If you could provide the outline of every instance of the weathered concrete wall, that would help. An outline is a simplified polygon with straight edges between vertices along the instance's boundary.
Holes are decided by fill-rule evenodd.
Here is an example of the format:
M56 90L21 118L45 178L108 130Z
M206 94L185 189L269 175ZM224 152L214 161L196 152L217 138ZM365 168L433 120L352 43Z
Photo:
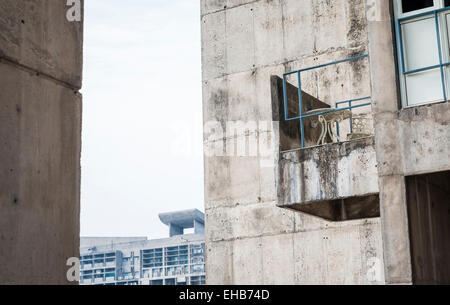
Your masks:
M222 151L213 155L205 153L205 190L207 269L207 283L212 284L358 284L384 282L383 274L373 282L366 276L375 263L382 268L381 236L379 219L350 221L336 224L300 213L276 207L275 171L274 166L278 148L272 148L269 157L260 147L277 135L262 122L272 122L273 115L270 82L270 75L281 76L284 72L346 58L367 52L365 5L364 0L251 0L202 0L202 42L204 122L218 121L225 130L228 121L252 121L260 123L256 132L241 132L230 137L205 134L205 151L210 152L212 146L225 147L231 142L243 142L254 138L260 145L257 155L249 156L229 156ZM362 61L305 74L302 90L329 104L350 98L370 95L370 75L367 62Z
M66 1L40 0L25 1L1 0L0 5L0 193L0 261L0 284L66 284L67 258L79 256L79 214L81 123L81 96L78 91L81 86L82 72L82 43L83 27L82 22L69 22L66 18Z
M375 1L376 7L371 0L371 10L376 10L376 15L371 18L368 24L368 30L370 42L372 93L376 148L379 176L380 198L386 282L390 284L412 284L411 258L405 186L405 176L442 171L450 169L450 107L449 102L405 109L400 109L400 102L398 92L397 76L394 45L394 38L391 25L393 16L392 1Z
M373 138L366 138L350 142L336 143L328 145L280 153L278 173L276 178L277 192L277 204L282 206L340 199L358 196L364 196L378 193L378 180L375 150Z

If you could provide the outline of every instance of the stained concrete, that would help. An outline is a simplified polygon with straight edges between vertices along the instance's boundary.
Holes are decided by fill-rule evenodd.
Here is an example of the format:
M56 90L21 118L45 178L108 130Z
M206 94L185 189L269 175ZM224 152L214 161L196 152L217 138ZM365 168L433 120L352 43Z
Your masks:
M209 155L205 156L205 186L207 262L207 281L214 284L259 283L367 283L365 262L379 262L378 267L384 269L383 276L373 283L413 284L417 278L413 266L410 225L414 220L408 217L407 177L450 170L450 115L448 102L402 109L398 85L392 1L340 0L255 0L202 0L202 24L203 100L205 122L217 120L225 128L229 120L252 121L273 120L273 128L250 134L260 142L263 135L271 134L275 144L272 155L274 166L267 166L267 155L240 157ZM370 61L359 61L302 73L302 91L331 106L334 102L354 97L371 96L372 107L357 113L373 118L375 139L366 152L358 154L358 149L337 156L338 148L312 148L310 152L280 154L280 143L293 144L281 136L273 115L280 112L271 108L269 81L271 75L281 76L285 72L347 58L366 53L370 54ZM342 199L379 201L380 218L346 221L338 224L300 212L280 211L276 204L280 199L298 209L302 201L313 206L315 198L339 200L343 194L351 196ZM320 181L329 164L334 170L337 164L362 164L360 156L369 156L370 171L357 171L367 177L355 177L339 187L337 181L351 177L344 165L340 167L345 174L337 173L335 179ZM233 138L205 136L205 148L220 142L243 141L250 135L240 134ZM288 170L278 170L278 160L285 160L286 168L299 168L312 159L311 176ZM283 171L286 192L280 194L275 182ZM331 160L319 154L320 149L335 157ZM289 253L282 262L278 259L281 252ZM305 191L300 192L301 180L306 182ZM294 86L298 86L293 78L287 80ZM293 271L285 269L286 265L295 266ZM431 279L426 270L422 279ZM358 179L367 183L359 184Z
M275 145L268 156L260 151L254 156L237 156L205 154L205 207L206 213L207 283L212 284L384 284L383 273L375 280L370 280L371 261L377 260L379 269L383 269L381 234L379 218L349 221L335 223L309 215L277 207L276 175L275 166L279 151L279 135L274 116L270 78L273 74L279 77L285 72L368 53L368 38L366 30L365 0L345 0L270 0L245 1L239 0L201 0L202 45L203 107L204 123L215 121L225 129L228 121L271 121L274 127L254 132L230 136L206 133L204 138L205 152L218 143L225 145L231 141L244 141L249 137L255 137L258 143L264 142L267 135L274 140ZM336 74L336 67L303 74L303 91L328 105L351 97L370 96L370 77L368 60L363 60L350 64L340 65ZM295 87L295 80L289 79Z
M361 197L378 193L378 180L376 160L373 137L348 142L336 143L327 145L294 150L280 153L280 158L278 162L277 176L275 181L277 189L277 204L281 207L297 206L308 203L341 199L352 197Z
M83 59L82 54L83 30L83 22L69 22L66 17L67 11L70 7L66 5L66 1L54 1L50 0L34 1L1 0L0 5L0 57L6 59L65 83L77 89L81 89ZM83 14L83 1L81 1L81 8Z
M395 38L392 27L393 13L392 1L375 1L376 18L371 18L368 22L369 47L371 59L370 63L373 110L374 116L376 151L379 175L380 203L382 225L386 283L391 284L414 284L411 256L410 233L408 227L407 201L405 181L405 176L444 171L450 169L450 149L449 145L450 131L450 121L449 102L402 109L398 88L394 42Z
M78 90L81 86L82 72L82 22L67 22L66 13L69 8L64 1L15 1L5 0L0 2L0 182L0 259L4 262L0 267L0 284L67 284L66 273L68 269L66 262L69 257L79 257L79 225L81 126L82 98Z

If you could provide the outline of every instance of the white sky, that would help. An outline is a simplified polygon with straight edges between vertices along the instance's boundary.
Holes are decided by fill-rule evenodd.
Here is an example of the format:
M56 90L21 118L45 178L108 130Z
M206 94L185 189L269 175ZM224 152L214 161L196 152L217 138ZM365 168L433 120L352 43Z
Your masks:
M85 0L83 108L82 187L81 212L81 236L147 236L151 238L165 237L168 233L167 227L160 223L157 215L161 212L193 208L203 209L202 109L201 94L200 1L196 0Z

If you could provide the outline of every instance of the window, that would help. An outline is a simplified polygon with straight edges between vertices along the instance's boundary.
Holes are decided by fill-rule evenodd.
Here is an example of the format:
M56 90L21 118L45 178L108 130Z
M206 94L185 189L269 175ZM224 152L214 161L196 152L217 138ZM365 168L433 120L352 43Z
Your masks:
M450 0L420 0L416 1L406 0L395 0L395 10L397 21L397 31L399 68L402 102L403 106L406 107L445 101L449 95L450 57L449 48Z
M205 265L203 264L199 264L195 265L191 265L191 272L192 274L203 273L205 272Z
M434 1L432 0L420 0L416 1L406 0L402 0L402 9L403 13L405 13L422 9L432 7L434 6Z
M206 279L205 281L205 276L195 276L190 278L190 284L193 285L205 285Z

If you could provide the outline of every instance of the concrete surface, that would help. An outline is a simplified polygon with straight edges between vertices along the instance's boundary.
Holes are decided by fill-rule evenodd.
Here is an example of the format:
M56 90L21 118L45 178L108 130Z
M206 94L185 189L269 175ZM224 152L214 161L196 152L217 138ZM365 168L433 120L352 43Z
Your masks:
M0 284L68 284L66 276L68 257L79 257L80 191L80 166L82 98L78 91L81 86L82 72L82 22L67 22L66 12L69 8L64 1L39 0L21 1L5 0L0 2L0 182L0 258L3 262L0 267Z
M83 30L83 22L68 22L65 15L70 7L66 5L66 1L58 1L46 0L38 1L30 0L26 1L8 0L1 0L0 5L0 57L31 69L77 89L81 89L83 59L82 54ZM82 7L85 2L81 1Z
M450 149L449 145L450 131L450 106L448 102L405 109L401 109L398 89L394 42L394 34L392 28L393 9L391 1L376 1L377 17L368 21L368 30L371 61L372 96L375 130L376 153L377 157L379 177L381 219L383 236L383 250L384 254L386 282L390 284L413 284L410 238L408 226L407 199L406 195L405 176L409 176L448 170L450 166Z
M289 151L280 153L280 158L275 182L277 187L277 204L281 207L285 207L315 202L365 196L378 193L378 180L376 159L373 138L365 138L350 142L346 142Z
M255 131L231 135L205 132L205 197L207 264L207 284L214 284L369 284L384 284L384 275L380 271L376 280L368 276L375 260L378 269L383 270L381 234L379 218L335 223L302 213L276 207L275 163L279 152L279 140L272 102L271 75L281 76L285 72L368 53L368 39L366 30L365 1L357 0L261 0L253 1L231 0L201 0L202 41L203 109L205 124L216 122L225 130L230 121L257 122L271 122L273 128L259 128ZM336 74L336 68L304 73L302 90L329 105L339 100L370 95L370 77L368 61L362 61L341 65ZM243 142L254 138L260 146L270 138L275 144L268 156L258 148L257 154L245 156L229 155L223 153L230 142ZM219 143L219 154L209 154L211 148ZM297 86L295 79L287 79L293 86Z

